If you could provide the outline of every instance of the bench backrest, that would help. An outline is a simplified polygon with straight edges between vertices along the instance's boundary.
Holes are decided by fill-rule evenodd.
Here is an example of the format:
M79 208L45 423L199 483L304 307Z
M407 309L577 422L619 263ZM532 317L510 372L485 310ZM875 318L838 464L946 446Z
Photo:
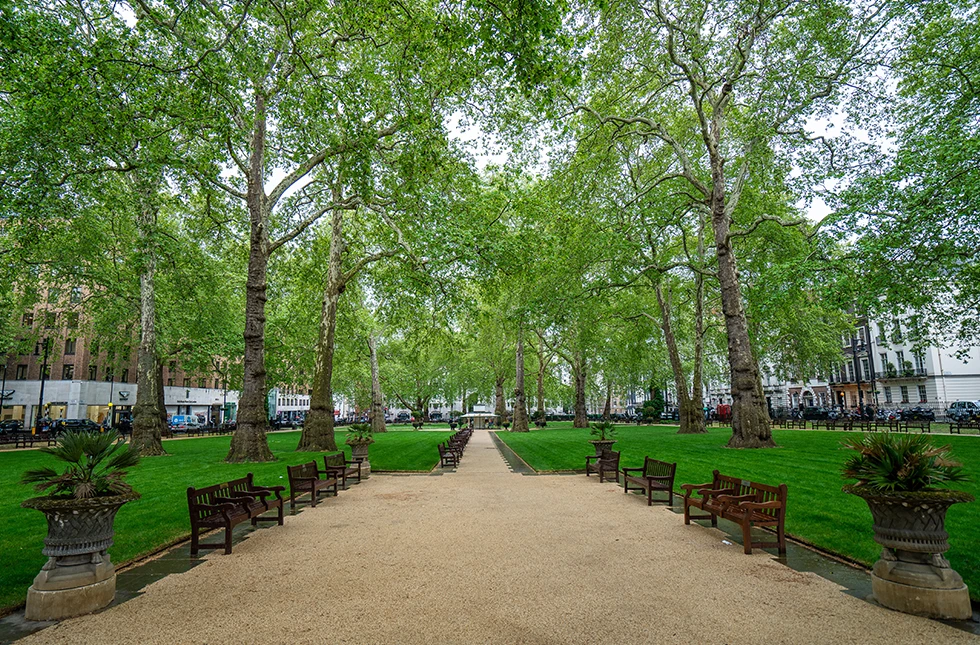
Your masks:
M340 452L324 455L324 466L342 467L346 466L346 457L344 452Z
M244 477L229 481L226 485L230 491L243 492L249 492L253 490L253 473L249 473Z
M287 466L287 471L290 481L296 478L318 478L318 469L315 461L293 466Z
M782 512L785 512L787 492L787 487L784 483L776 486L741 479L721 474L714 470L716 489L727 488L733 488L735 496L755 495L755 502L781 501L783 506ZM775 517L779 515L780 511L776 509L763 509L758 512Z
M438 450L441 456L445 455L450 450L443 444L438 444Z
M226 498L231 497L227 482L218 484L199 489L191 487L187 488L188 507L192 517L201 520L219 512L212 509L201 508L201 505L215 505L223 503L215 498Z
M621 452L619 451L614 451L606 449L602 451L600 458L598 461L600 466L603 470L608 470L610 469L618 471Z
M645 477L651 476L658 477L674 477L676 470L677 463L668 463L648 457L645 457L643 475Z

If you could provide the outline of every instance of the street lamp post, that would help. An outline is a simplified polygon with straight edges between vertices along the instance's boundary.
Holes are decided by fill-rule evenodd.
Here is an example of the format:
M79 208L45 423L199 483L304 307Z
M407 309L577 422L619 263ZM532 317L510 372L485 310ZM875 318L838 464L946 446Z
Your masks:
M112 400L114 387L114 373L110 373L110 389L108 405L109 422L108 429L111 430L114 426L114 405Z
M34 431L35 434L41 432L41 422L43 411L43 405L44 387L47 374L49 349L49 338L45 338L43 342L43 358L40 379L40 387L37 413Z

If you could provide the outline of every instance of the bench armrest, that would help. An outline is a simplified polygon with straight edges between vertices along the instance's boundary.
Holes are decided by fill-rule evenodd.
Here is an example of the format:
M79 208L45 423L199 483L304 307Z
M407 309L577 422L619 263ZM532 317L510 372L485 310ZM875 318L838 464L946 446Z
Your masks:
M285 490L285 486L279 485L273 486L253 486L253 490L261 490L271 492L281 492Z
M733 495L719 495L717 498L719 502L726 503L734 503L739 504L751 502L756 499L756 495L748 495L737 496Z
M779 509L783 508L783 502L776 500L766 502L742 502L738 504L739 507L744 509L751 510Z
M695 484L682 484L681 487L682 490L692 492L697 490L705 489L715 484L713 482L707 482L709 483Z
M629 472L642 471L643 469L642 467L638 467L636 468L623 468L621 469L624 474L626 474Z

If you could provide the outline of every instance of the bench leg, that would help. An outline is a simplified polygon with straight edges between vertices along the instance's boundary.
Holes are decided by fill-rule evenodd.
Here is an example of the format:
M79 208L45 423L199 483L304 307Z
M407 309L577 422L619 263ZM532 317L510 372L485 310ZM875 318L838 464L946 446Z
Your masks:
M281 502L278 507L278 525L284 525L284 506Z
M231 523L227 523L225 530L225 554L227 555L232 553L232 527Z
M192 531L190 553L191 556L196 556L199 552L199 530L197 526L193 526Z
M686 498L685 497L684 508L684 521L685 525L690 525L690 508Z
M648 506L652 506L652 495L653 487L648 485L647 490L647 500Z
M742 522L743 536L743 541L744 553L750 555L752 554L751 525L751 522L747 519Z
M668 506L673 506L673 495L672 486L668 488Z
M318 503L319 493L315 486L310 490L311 500L311 507L315 507Z

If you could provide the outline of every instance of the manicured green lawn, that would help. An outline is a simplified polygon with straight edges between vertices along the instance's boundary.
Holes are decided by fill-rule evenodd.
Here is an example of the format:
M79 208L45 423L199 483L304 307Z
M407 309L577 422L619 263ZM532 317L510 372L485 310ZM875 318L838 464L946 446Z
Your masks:
M321 461L320 453L295 453L300 432L270 433L269 444L279 461L273 463L233 465L222 463L230 445L230 436L165 441L164 445L170 456L145 459L131 471L128 480L143 498L124 506L117 515L115 543L109 552L117 565L154 551L160 547L189 535L186 496L187 486L201 487L239 477L252 471L259 485L287 485L285 466L314 460ZM41 553L46 527L42 513L20 507L20 502L35 495L30 487L17 483L26 469L50 465L57 468L53 458L35 451L0 452L0 514L4 519L0 536L0 549L4 563L0 570L0 610L23 602L28 588L45 560ZM449 436L449 431L413 432L409 426L408 431L395 431L378 435L370 450L371 469L389 471L428 471L438 463L437 445ZM345 433L337 432L337 443L342 446ZM343 446L349 458L350 447Z
M838 449L847 433L814 431L777 430L774 434L780 448L767 450L732 450L724 447L730 435L729 428L711 428L708 435L676 435L676 427L621 427L617 429L615 449L622 452L621 467L641 467L645 456L678 463L675 484L678 491L682 483L698 483L711 481L713 470L747 479L773 484L786 483L789 489L786 524L788 533L831 551L871 565L877 558L881 548L873 541L871 516L865 501L841 492L840 466L850 451ZM499 432L498 436L537 471L584 470L584 457L594 452L587 429L547 429L528 433ZM967 583L973 598L980 600L980 502L954 505L948 512L947 523L951 546L948 558ZM955 486L980 498L980 438L936 435L935 442L952 444L954 456L963 464L973 481Z

